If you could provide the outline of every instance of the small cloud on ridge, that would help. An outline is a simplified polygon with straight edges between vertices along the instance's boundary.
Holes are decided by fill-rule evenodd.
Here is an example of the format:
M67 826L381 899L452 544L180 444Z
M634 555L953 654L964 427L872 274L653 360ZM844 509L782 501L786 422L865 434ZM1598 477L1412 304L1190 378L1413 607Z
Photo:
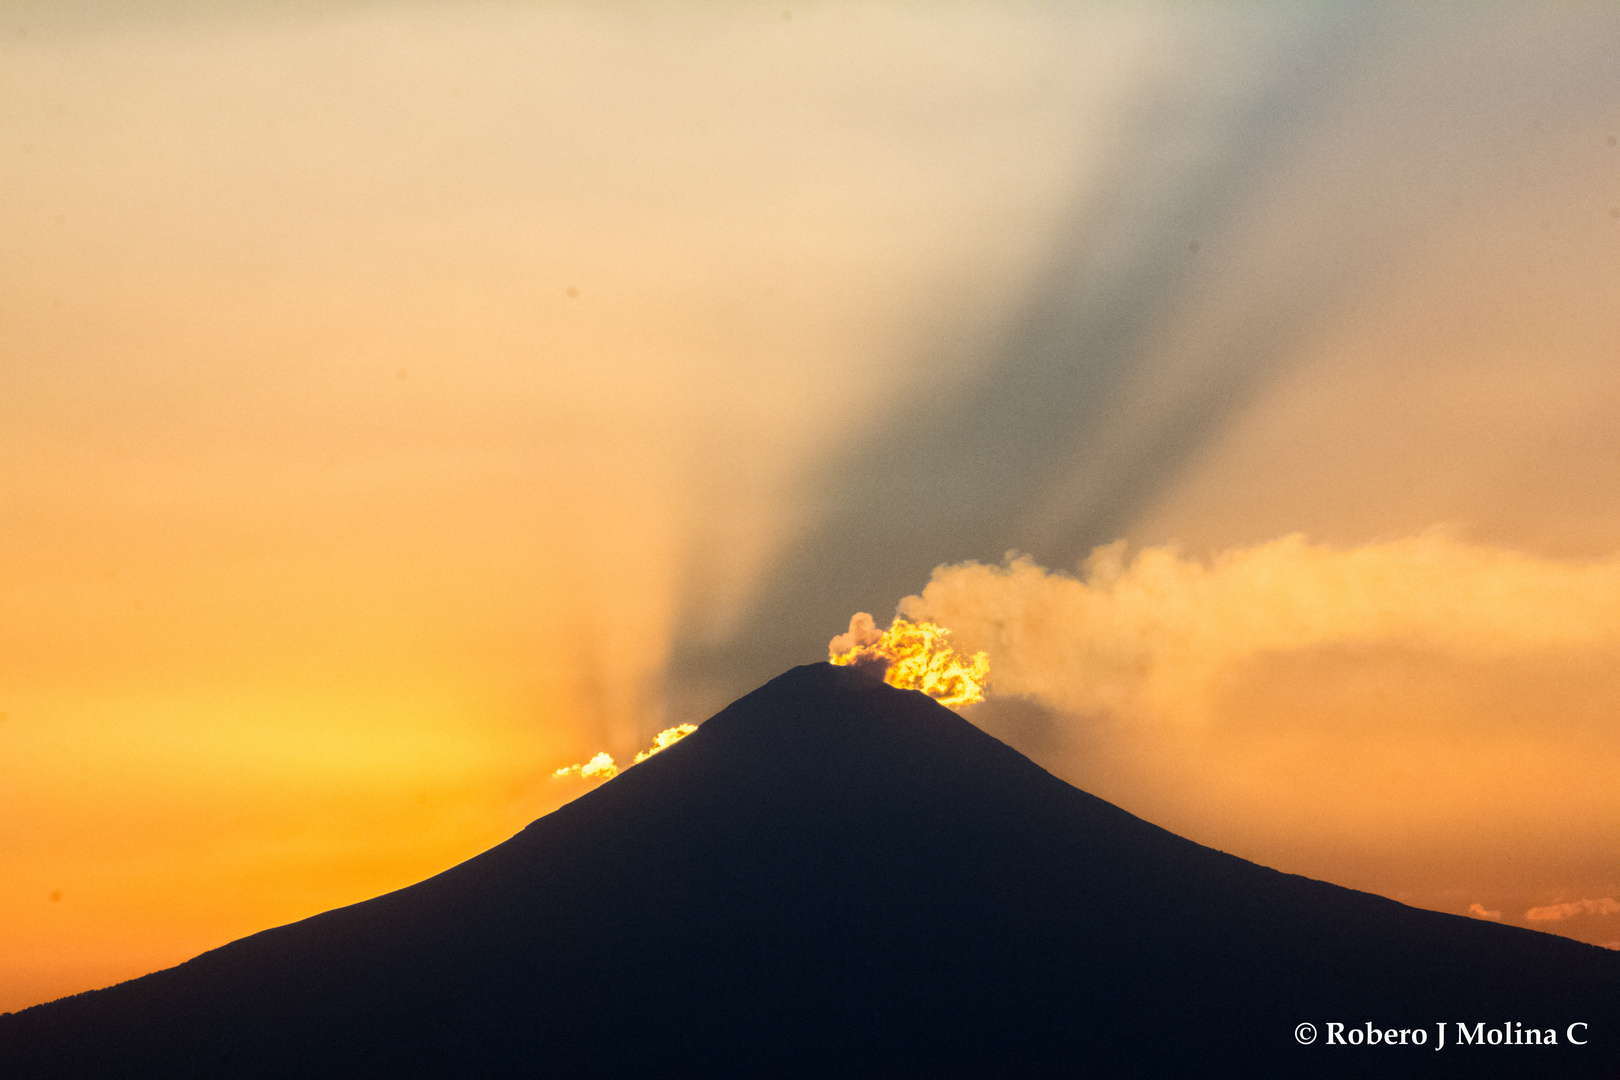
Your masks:
M617 774L618 769L613 757L604 751L597 754L586 763L572 765L555 770L553 777L560 778L572 775L587 778L597 778L610 779Z
M1485 909L1483 905L1479 903L1472 903L1469 908L1468 913L1476 917L1494 920L1500 920L1503 913L1499 910L1493 911Z
M1607 897L1599 899L1590 899L1532 908L1527 911L1525 917L1533 921L1556 921L1584 914L1610 915L1620 913L1620 903L1612 898Z
M652 746L636 755L633 763L639 763L669 747L681 739L697 730L697 726L693 724L683 724L676 727L664 730L657 735Z
M605 751L597 754L586 763L568 766L555 770L552 775L558 779L573 776L589 779L612 779L620 770L613 757ZM683 724L662 731L655 738L652 746L636 755L633 764L638 764L667 748L698 729L695 724Z

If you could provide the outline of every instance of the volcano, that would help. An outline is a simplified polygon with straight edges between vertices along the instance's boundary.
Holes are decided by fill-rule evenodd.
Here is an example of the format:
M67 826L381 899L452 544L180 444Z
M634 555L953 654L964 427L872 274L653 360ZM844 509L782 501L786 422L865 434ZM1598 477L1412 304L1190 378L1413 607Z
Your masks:
M684 740L553 813L491 850L413 887L237 941L167 971L0 1017L0 1073L15 1077L704 1076L1607 1076L1620 1074L1620 954L1550 935L1407 907L1387 899L1268 869L1178 837L1067 784L920 693L887 687L860 670L819 664L795 668L724 709Z

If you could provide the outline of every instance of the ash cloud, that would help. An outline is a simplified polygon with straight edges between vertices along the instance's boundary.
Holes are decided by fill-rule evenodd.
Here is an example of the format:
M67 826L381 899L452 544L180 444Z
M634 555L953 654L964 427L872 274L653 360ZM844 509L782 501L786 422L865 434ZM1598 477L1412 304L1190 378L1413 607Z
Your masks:
M844 633L836 636L829 642L829 653L840 654L874 644L881 640L883 633L877 626L873 616L866 612L858 612L851 617L848 630Z
M1562 560L1470 542L1438 531L1356 547L1334 547L1295 536L1199 558L1170 548L1098 547L1074 574L1048 570L1028 558L939 566L923 591L900 602L900 614L948 625L963 648L986 651L996 678L985 711L995 725L997 696L1032 703L1043 721L1041 762L1075 784L1184 835L1269 865L1445 910L1463 910L1458 895L1605 895L1613 867L1600 856L1620 842L1620 796L1611 780L1620 762L1612 731L1620 681L1620 559ZM1544 927L1603 910L1584 902L1535 910Z
M1253 659L1332 647L1390 647L1479 659L1572 650L1620 651L1620 557L1578 564L1465 542L1440 531L1351 549L1311 543L1301 534L1199 560L1166 546L1128 554L1123 541L1095 548L1076 576L1044 569L1027 557L1013 557L1000 567L973 563L938 567L922 594L901 602L901 614L950 626L968 648L988 650L996 664L998 691L1032 697L1069 712L1175 723L1206 722L1226 675Z

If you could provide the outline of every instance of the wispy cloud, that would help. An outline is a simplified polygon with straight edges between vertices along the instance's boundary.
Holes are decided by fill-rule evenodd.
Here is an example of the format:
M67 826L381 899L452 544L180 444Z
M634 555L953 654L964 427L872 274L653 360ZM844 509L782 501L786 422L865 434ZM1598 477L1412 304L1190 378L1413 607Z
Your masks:
M1525 913L1525 918L1534 921L1558 921L1585 914L1605 915L1620 914L1620 903L1612 898L1606 897L1599 899L1587 899L1571 902L1532 908Z

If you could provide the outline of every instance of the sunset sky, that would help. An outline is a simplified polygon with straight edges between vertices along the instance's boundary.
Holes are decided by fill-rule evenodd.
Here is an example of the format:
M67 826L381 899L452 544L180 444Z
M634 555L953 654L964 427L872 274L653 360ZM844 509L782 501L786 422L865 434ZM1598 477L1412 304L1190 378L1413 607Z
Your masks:
M1434 908L1620 945L1620 7L1610 4L777 3L0 1L0 1011L168 967L225 941L412 883L486 849L590 786L552 773L604 749L622 759L793 665L820 660L856 611L934 616L991 659L992 699L963 713L1070 781L1191 839L1267 864Z

